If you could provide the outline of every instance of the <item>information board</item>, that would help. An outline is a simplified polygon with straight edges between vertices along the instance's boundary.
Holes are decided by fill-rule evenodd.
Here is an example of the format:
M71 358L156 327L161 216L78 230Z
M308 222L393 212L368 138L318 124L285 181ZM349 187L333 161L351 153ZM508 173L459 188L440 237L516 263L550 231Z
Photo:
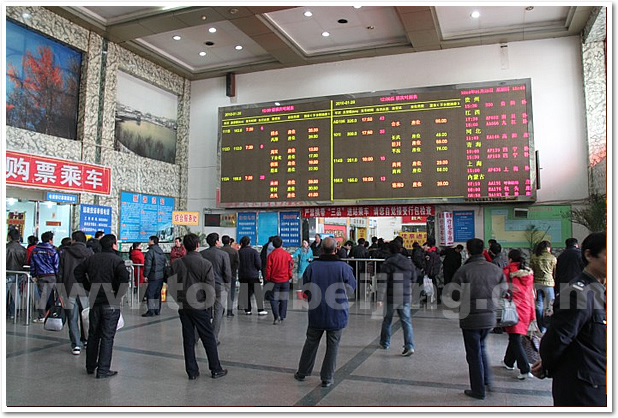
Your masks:
M301 244L300 240L301 238L301 222L300 213L296 211L291 212L279 212L279 235L282 239L284 247L299 247Z
M254 246L258 245L257 238L257 212L239 212L237 215L237 239L240 243L240 239L244 236L248 236L250 239L250 245Z
M168 197L126 192L121 192L120 224L119 241L147 242L149 237L155 235L159 237L160 242L170 242L174 239L172 222L175 200L174 198Z
M473 210L468 211L453 211L454 238L454 242L463 243L470 239L475 238L475 214Z
M256 245L260 245L261 246L268 242L268 239L272 236L278 235L278 216L277 212L258 212L258 241Z
M221 184L221 205L227 207L250 206L309 206L319 204L349 204L398 200L402 203L422 202L534 201L536 197L536 168L534 159L530 79L523 79L367 93L219 108L219 125Z
M112 216L112 208L108 206L104 206L81 204L80 207L80 230L89 236L94 236L97 231L102 231L106 234L111 234Z

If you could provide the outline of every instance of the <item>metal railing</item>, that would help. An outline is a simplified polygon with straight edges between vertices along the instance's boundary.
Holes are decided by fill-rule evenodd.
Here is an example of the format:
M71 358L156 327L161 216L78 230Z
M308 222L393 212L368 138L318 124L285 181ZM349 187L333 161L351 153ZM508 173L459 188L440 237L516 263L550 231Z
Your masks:
M377 297L377 274L379 271L379 264L385 261L385 259L371 258L342 258L341 260L346 262L351 265L354 271L357 284L357 287L353 298L357 301L370 302L374 302Z
M7 282L6 284L9 291L8 296L13 297L14 309L14 314L13 323L17 325L19 312L23 310L25 311L25 316L24 325L29 326L31 321L31 317L34 306L34 299L33 294L34 286L31 285L35 282L27 271L20 271L6 270ZM7 300L7 312L9 309L10 300ZM9 276L13 276L15 281L9 280ZM25 285L25 290L21 289ZM20 308L25 307L24 310Z
M138 264L132 263L129 259L125 263L126 268L130 272L129 289L129 305L132 310L135 306L139 307L141 300L144 296L146 286L141 285L147 285L147 283L140 283L141 272L144 268L144 264ZM137 273L137 282L135 279ZM141 288L144 288L144 291L142 292Z

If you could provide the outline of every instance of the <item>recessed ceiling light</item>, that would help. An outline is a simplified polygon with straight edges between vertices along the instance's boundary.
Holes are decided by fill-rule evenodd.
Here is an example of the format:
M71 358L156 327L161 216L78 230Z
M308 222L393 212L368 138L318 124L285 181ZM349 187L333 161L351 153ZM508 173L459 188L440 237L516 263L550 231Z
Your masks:
M528 6L524 9L527 11L532 11L534 8L534 6Z
M29 13L25 12L23 13L22 14L22 18L26 19L30 19L32 17Z
M239 11L239 9L237 8L232 8L228 10L231 15L234 15L238 13Z
M235 49L238 50L242 50L243 48L243 46L239 45L235 46Z
M177 35L175 35L174 34L173 39L177 41L182 39L181 36Z
M201 20L207 20L207 16L206 15L202 15L201 18Z
M280 106L280 102L275 102L273 103L277 106Z
M216 33L217 31L217 29L213 27L212 27L207 30L211 33Z
M347 19L339 19L337 22L341 24L345 24L349 22L348 21Z
M359 9L363 6L359 5L352 6L356 9Z
M331 36L330 35L330 33L326 31L324 31L323 33L322 31L322 36L325 37Z
M214 44L215 43L211 41L207 41L203 43L207 46L213 46Z
M307 11L304 12L304 16L306 17L310 17L312 16L312 12L307 10Z
M199 55L203 57L204 55L205 57L207 53L205 51L201 51L200 53L199 51Z
M480 17L480 12L475 10L476 11L474 11L469 15L473 18L476 19Z
M366 27L367 30L371 30L375 29L375 26L371 25Z

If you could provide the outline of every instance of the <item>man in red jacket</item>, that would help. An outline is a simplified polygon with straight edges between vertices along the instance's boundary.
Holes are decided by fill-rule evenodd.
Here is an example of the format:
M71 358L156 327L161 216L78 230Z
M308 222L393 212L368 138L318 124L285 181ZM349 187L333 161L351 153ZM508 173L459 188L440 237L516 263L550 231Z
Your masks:
M267 299L270 301L274 318L273 325L280 324L286 317L290 283L293 273L293 260L290 254L282 248L282 240L278 235L272 238L274 249L267 257L267 263L265 271L265 282L271 282L267 285L271 288L267 295Z

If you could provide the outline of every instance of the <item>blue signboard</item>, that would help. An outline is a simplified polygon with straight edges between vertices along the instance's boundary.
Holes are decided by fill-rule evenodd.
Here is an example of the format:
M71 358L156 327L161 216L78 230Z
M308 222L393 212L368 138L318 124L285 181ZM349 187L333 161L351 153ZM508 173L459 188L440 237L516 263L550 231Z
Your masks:
M284 247L300 247L301 231L301 220L299 212L279 212L279 236L282 238Z
M470 239L475 238L475 221L474 210L468 211L453 211L454 242L465 242Z
M87 235L94 236L97 231L102 231L106 234L111 234L112 214L112 208L107 206L90 205L86 204L80 204L80 229Z
M251 245L254 246L258 245L257 240L257 212L238 212L237 215L237 239L240 243L240 239L244 236L248 236L250 239Z
M149 237L154 235L159 237L160 242L171 242L174 238L174 231L172 223L172 216L176 199L169 197L126 192L121 192L120 226L119 241L140 242L147 242Z
M278 212L258 212L258 244L263 245L268 242L269 237L273 236L278 235Z
M66 203L76 204L78 200L77 195L54 192L47 192L46 195L46 200L48 201L52 201Z

